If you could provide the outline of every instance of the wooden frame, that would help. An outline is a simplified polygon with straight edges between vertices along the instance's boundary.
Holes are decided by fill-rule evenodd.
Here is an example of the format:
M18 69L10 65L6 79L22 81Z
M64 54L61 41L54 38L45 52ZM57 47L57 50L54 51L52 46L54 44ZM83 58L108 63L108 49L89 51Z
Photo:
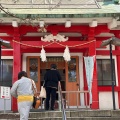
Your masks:
M30 59L32 58L36 58L38 61L38 69L37 67L38 75L38 81L34 83L36 83L36 86L39 93L40 89L40 85L41 87L40 82L40 57L38 56L28 56L27 59L27 65L26 70L29 78L30 76L30 69L29 71L30 67L29 64L30 66Z
M72 82L69 81L68 78L69 80L68 75L68 63L67 61L65 65L66 73L66 91L79 91L79 85L80 87L79 82L79 57L77 56L73 56L70 58L75 58L76 60L76 79L77 77L76 81ZM69 106L77 106L75 105L79 103L76 103L76 99L72 99L75 98L76 98L76 94L71 94L71 96L66 96L66 100L68 101L69 99L69 104L68 102Z

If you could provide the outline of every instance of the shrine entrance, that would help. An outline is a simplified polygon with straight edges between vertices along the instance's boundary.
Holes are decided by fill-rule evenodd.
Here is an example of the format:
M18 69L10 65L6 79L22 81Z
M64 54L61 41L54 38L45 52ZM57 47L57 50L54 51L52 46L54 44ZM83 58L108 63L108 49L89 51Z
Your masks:
M38 91L40 91L40 89L43 84L44 80L44 76L46 72L46 71L50 69L50 65L54 63L55 64L57 65L57 69L59 72L62 78L61 83L62 92L63 91L78 91L79 89L79 61L78 56L73 56L71 57L71 61L69 62L64 61L63 57L61 56L53 56L47 57L47 61L46 62L42 62L40 58L41 57L35 56L28 56L27 59L27 72L29 77L35 81L37 88ZM72 101L69 101L69 105L74 106L76 105L76 100L71 98L76 98L76 94L70 94L68 99L68 97L67 95L63 94L64 99L68 100L69 99L72 99Z

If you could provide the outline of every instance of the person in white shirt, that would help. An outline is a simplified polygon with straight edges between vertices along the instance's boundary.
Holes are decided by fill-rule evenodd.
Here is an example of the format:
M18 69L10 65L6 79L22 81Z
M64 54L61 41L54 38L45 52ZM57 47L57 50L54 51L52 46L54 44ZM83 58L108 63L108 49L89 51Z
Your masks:
M32 106L33 102L33 98L34 92L32 88L32 83L33 81L33 85L36 91L37 91L36 86L34 82L34 81L27 77L27 73L24 71L22 71L18 73L18 79L13 85L11 89L11 95L16 98L17 98L18 111L20 115L20 120L28 120L29 114L29 112Z

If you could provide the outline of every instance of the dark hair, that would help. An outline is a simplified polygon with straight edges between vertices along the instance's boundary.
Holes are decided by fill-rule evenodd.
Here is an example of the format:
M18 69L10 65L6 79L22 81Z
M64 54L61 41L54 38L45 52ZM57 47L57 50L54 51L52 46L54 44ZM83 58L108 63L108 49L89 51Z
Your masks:
M27 77L27 73L24 71L22 71L18 73L18 79L21 79L22 76Z
M56 69L57 67L57 65L55 64L51 64L51 68Z

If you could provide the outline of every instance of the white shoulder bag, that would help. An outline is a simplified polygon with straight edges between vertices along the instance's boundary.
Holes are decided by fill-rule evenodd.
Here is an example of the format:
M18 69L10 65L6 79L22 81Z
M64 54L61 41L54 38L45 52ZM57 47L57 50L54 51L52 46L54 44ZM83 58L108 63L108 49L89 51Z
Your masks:
M44 87L42 86L41 85L40 97L42 98L46 98L46 91Z

